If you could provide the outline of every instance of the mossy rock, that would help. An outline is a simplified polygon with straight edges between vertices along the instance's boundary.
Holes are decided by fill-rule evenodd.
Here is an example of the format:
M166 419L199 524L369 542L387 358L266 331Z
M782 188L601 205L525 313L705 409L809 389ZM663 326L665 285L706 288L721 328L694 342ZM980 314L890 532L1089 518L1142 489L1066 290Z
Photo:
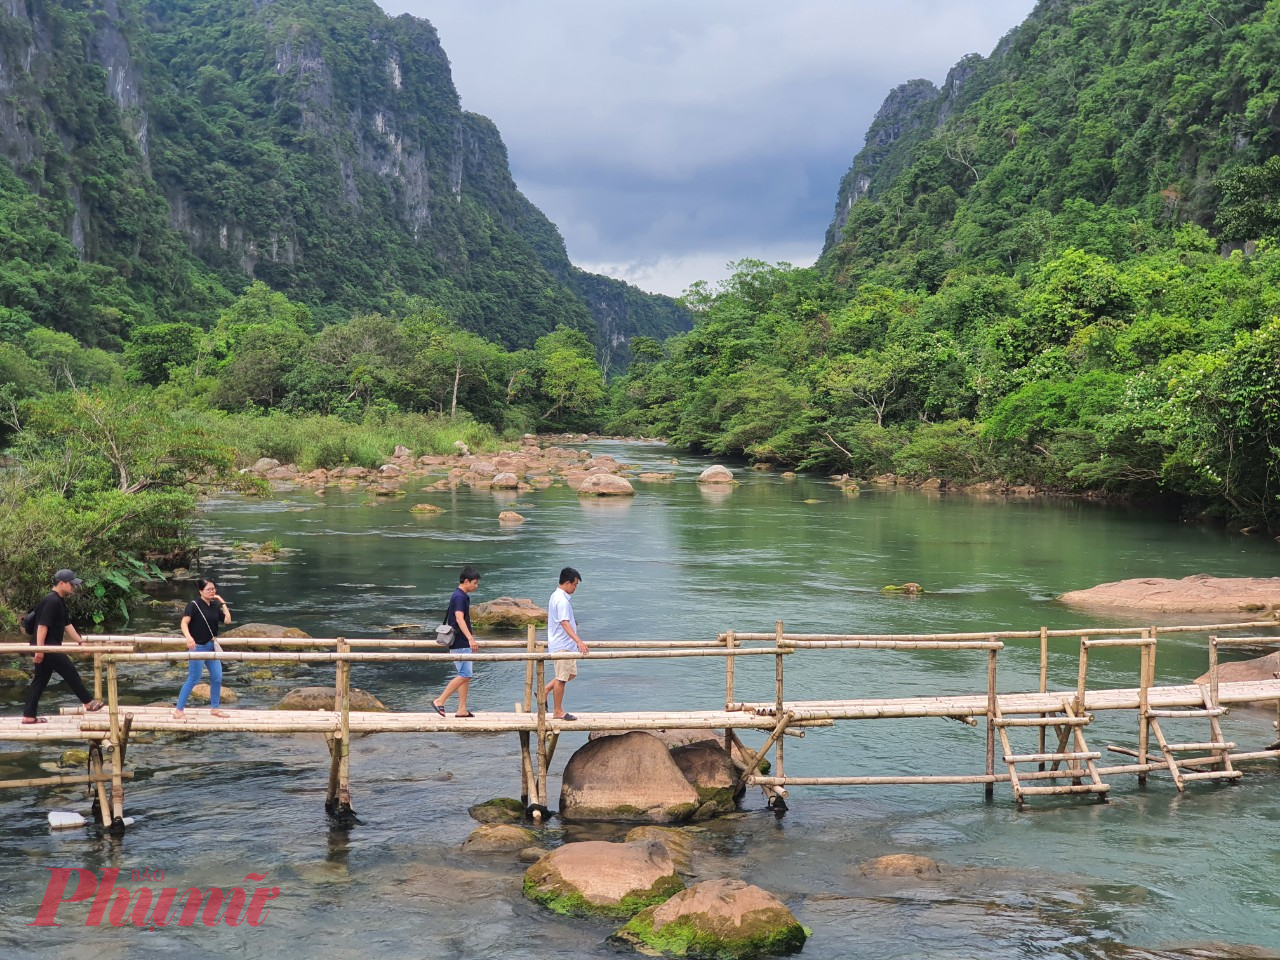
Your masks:
M87 766L89 755L87 750L71 748L63 751L58 761L58 766L64 768L83 768Z
M665 845L658 842L611 843L602 841L584 841L565 844L543 857L526 870L523 885L525 897L563 915L627 918L648 907L660 904L685 888L677 873L676 866Z
M271 670L263 668L250 670L238 675L243 679L250 682L259 682L272 680L276 677Z
M919 583L908 582L901 585L888 585L880 589L883 593L899 593L908 596L914 596L919 595L925 592Z
M523 804L518 800L510 798L496 798L471 806L467 811L472 818L481 823L509 823L524 819L525 811Z
M190 702L205 703L210 702L211 690L209 683L198 683L192 689L189 696ZM222 704L236 703L239 699L238 695L224 684L221 691L220 700Z
M542 889L526 876L523 887L525 897L561 915L579 917L625 918L634 916L640 911L659 905L684 888L684 882L674 876L661 878L646 890L625 896L616 903L610 904L593 903L578 892L560 892ZM534 864L534 868L543 861L545 857Z
M794 953L802 949L811 932L798 922L787 907L767 892L738 880L724 879L697 884L660 905L644 909L613 935L613 942L628 944L644 951L711 960L743 960Z
M11 668L0 668L0 685L8 685L29 684L31 680L31 674L24 670Z
M471 853L486 853L499 852L514 853L537 843L538 837L534 830L506 823L483 823L471 833L463 844L463 851Z

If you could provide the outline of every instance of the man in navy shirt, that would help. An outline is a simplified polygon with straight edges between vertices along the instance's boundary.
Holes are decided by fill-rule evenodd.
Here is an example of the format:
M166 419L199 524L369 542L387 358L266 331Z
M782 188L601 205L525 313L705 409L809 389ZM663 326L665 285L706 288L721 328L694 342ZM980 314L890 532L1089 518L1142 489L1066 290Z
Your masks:
M89 711L101 710L103 703L93 698L85 686L71 659L65 654L45 651L50 647L60 647L65 633L69 632L71 639L81 645L84 641L70 620L65 600L84 582L69 569L61 569L54 574L52 590L34 609L35 634L31 642L38 648L34 656L34 676L28 690L22 724L46 723L45 718L37 716L39 700L55 672L62 678Z
M459 585L452 594L445 616L444 623L453 628L450 650L470 649L473 653L479 649L470 622L470 595L478 588L480 576L472 567L467 566L461 571ZM475 716L467 710L467 698L470 680L473 675L473 663L469 660L454 661L457 674L448 684L439 698L433 701L433 707L439 715L445 716L445 705L454 692L458 694L457 718L470 718Z

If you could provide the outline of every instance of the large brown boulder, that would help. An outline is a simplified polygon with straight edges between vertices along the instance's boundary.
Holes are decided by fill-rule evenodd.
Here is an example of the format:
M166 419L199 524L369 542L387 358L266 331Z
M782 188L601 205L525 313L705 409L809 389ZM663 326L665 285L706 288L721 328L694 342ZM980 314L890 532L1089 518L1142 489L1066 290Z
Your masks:
M523 887L525 896L559 913L583 916L587 915L630 917L642 909L660 903L684 888L677 874L675 865L665 846L656 842L613 843L601 841L567 843L543 857L526 871Z
M1218 678L1220 682L1238 682L1267 681L1280 678L1280 651L1260 657L1244 661L1220 663L1218 669ZM1209 683L1209 676L1207 672L1196 679L1197 684Z
M693 957L731 958L736 960L793 953L803 948L808 933L786 906L769 892L737 879L719 879L696 884L659 905L641 911L614 935L614 939L650 951Z
M547 611L528 598L514 598L505 596L474 605L470 614L472 623L478 627L522 627L530 624L537 625L545 624L547 619Z
M563 773L560 812L564 819L642 821L662 823L683 821L692 817L700 805L699 796L661 741L646 733L637 731L623 735L590 740L571 757Z
M700 804L699 818L733 811L742 792L738 788L738 777L737 772L722 744L714 741L705 740L698 742L670 748L670 755L686 779L696 790Z
M310 635L298 628L271 624L253 622L238 626L220 633L219 640L242 638L312 639Z
M576 489L580 496L635 496L635 490L629 481L622 477L607 473L589 474Z
M1194 575L1182 579L1148 578L1117 581L1063 594L1058 599L1067 604L1098 607L1115 607L1161 612L1215 612L1260 613L1280 609L1280 578L1217 578L1206 575Z
M323 650L325 646L318 644L301 644L293 643L271 644L237 645L234 641L241 639L259 639L264 638L294 641L312 639L309 634L299 628L270 624L254 622L240 625L221 633L219 639L225 646L253 652L276 652L285 651L294 652Z
M731 471L727 468L721 465L714 465L705 469L700 475L697 482L704 484L730 484L737 483Z
M332 711L335 707L335 688L323 687L304 687L290 690L279 703L272 708L277 710ZM354 711L384 712L388 709L377 698L362 690L355 688L350 689L350 709Z

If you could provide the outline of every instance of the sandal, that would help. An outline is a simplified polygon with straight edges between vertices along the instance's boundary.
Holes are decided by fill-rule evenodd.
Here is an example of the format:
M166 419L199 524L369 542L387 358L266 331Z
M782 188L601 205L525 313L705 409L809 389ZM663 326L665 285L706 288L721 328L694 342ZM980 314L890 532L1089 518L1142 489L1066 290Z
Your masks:
M185 711L174 709L171 715L173 719L178 720L185 720Z
M96 712L102 709L104 705L103 701L95 699L84 705L85 712Z
M226 712L218 708L210 709L211 716L223 718L229 718L230 715Z
M558 717L553 717L553 719L563 721L576 721L578 718L574 715L570 713L566 713L562 716Z
M32 724L38 724L47 723L47 718L42 716L31 718L23 716L21 723L25 725Z
M442 705L438 704L433 701L432 705L435 710L441 717L445 717L446 715L445 711Z
M455 718L474 718L475 714L469 711L465 713L459 713L455 714Z

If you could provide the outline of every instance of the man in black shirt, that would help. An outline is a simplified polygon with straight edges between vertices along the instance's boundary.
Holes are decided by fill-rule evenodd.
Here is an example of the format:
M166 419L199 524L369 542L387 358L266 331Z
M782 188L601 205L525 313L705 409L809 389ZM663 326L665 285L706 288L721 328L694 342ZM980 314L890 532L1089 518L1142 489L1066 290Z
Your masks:
M61 646L64 634L69 631L72 641L82 644L84 640L70 621L65 600L84 582L70 570L62 569L54 573L52 590L34 609L35 634L32 643L39 648ZM36 716L39 700L55 672L64 680L89 712L102 709L102 701L94 699L85 686L71 659L65 654L40 649L34 654L35 672L27 695L22 724L46 723L45 718Z

